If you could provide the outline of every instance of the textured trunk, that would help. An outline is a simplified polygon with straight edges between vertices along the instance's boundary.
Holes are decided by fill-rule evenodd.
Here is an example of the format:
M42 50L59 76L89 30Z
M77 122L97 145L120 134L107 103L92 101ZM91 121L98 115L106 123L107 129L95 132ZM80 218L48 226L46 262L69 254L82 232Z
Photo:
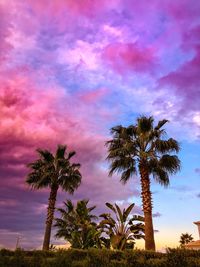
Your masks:
M51 234L51 230L54 214L55 204L57 195L58 187L59 186L55 186L51 188L51 190L48 204L47 213L46 225L44 238L43 245L43 250L49 250L50 238Z
M147 250L151 250L155 251L154 231L153 229L152 210L152 201L150 187L150 182L148 170L146 166L145 162L140 162L139 168L140 172L141 179L142 197L143 208L145 224L145 249Z

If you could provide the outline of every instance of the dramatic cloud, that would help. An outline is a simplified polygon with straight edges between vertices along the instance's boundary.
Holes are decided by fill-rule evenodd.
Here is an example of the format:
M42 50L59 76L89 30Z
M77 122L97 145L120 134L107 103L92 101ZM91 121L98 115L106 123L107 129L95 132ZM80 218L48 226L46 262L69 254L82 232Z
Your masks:
M110 64L114 70L115 70L121 74L126 73L127 69L130 71L141 72L150 71L153 66L154 62L154 58L152 49L139 48L137 44L133 43L115 43L107 46L104 51L103 56Z

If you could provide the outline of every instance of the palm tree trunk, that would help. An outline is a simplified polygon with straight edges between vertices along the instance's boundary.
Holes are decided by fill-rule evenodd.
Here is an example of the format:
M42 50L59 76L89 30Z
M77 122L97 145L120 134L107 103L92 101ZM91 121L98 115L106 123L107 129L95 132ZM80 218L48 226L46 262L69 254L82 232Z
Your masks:
M152 200L150 188L150 182L148 170L146 165L145 162L140 162L139 167L140 174L141 178L141 182L142 194L141 192L142 198L143 207L145 226L145 249L147 250L151 250L155 251L154 231L153 229L152 210Z
M50 239L51 235L52 221L53 223L54 212L56 200L58 188L57 184L56 186L51 187L50 195L48 204L47 213L46 225L44 238L43 245L43 250L49 250Z

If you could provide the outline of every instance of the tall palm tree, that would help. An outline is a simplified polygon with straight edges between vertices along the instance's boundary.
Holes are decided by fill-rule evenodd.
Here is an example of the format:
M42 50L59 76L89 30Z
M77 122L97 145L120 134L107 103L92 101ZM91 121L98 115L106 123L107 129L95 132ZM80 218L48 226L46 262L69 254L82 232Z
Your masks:
M131 248L133 249L135 242L136 239L139 239L144 238L144 225L143 223L144 219L142 216L136 215L131 215L131 212L135 204L132 204L126 209L121 210L119 206L117 204L113 205L110 203L106 203L106 206L113 212L115 216L113 218L110 213L106 213L99 215L104 219L100 222L99 226L102 230L102 232L106 234L109 238L110 243L112 247L112 248L116 249L123 250L127 248Z
M155 127L153 117L140 116L137 120L136 124L126 127L118 126L111 128L111 134L113 135L113 139L106 142L108 149L108 156L107 158L110 162L110 167L109 176L116 172L121 174L121 182L125 184L129 179L130 177L139 172L140 173L141 193L145 223L145 249L150 250L155 250L154 232L153 228L152 211L152 196L150 188L150 175L152 175L158 183L165 186L169 186L169 174L175 174L180 168L180 161L176 155L171 155L171 153L177 153L180 148L178 142L172 138L164 139L165 131L162 127L169 121L161 119Z
M50 151L46 150L36 149L39 155L39 159L27 165L30 170L29 174L27 176L26 182L34 189L39 189L49 187L50 189L50 193L47 212L46 226L43 244L43 250L48 250L50 241L51 231L57 194L59 187L63 190L71 194L77 189L81 182L81 173L79 172L80 164L70 163L70 159L75 155L74 151L69 152L66 156L66 152L67 147L64 145L58 145L55 155L53 155Z

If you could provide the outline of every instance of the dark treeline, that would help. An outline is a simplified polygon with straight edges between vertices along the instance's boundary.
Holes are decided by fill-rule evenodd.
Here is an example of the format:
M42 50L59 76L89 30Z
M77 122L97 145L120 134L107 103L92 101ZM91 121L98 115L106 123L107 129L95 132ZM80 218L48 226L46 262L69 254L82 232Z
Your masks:
M55 252L47 251L24 251L18 250L14 251L2 250L0 252L0 267L70 267L200 267L200 251L193 251L181 249L168 249L166 254L151 251L129 250L124 251L103 249L102 250L96 249L80 250L74 249L70 249L66 251L59 251Z

